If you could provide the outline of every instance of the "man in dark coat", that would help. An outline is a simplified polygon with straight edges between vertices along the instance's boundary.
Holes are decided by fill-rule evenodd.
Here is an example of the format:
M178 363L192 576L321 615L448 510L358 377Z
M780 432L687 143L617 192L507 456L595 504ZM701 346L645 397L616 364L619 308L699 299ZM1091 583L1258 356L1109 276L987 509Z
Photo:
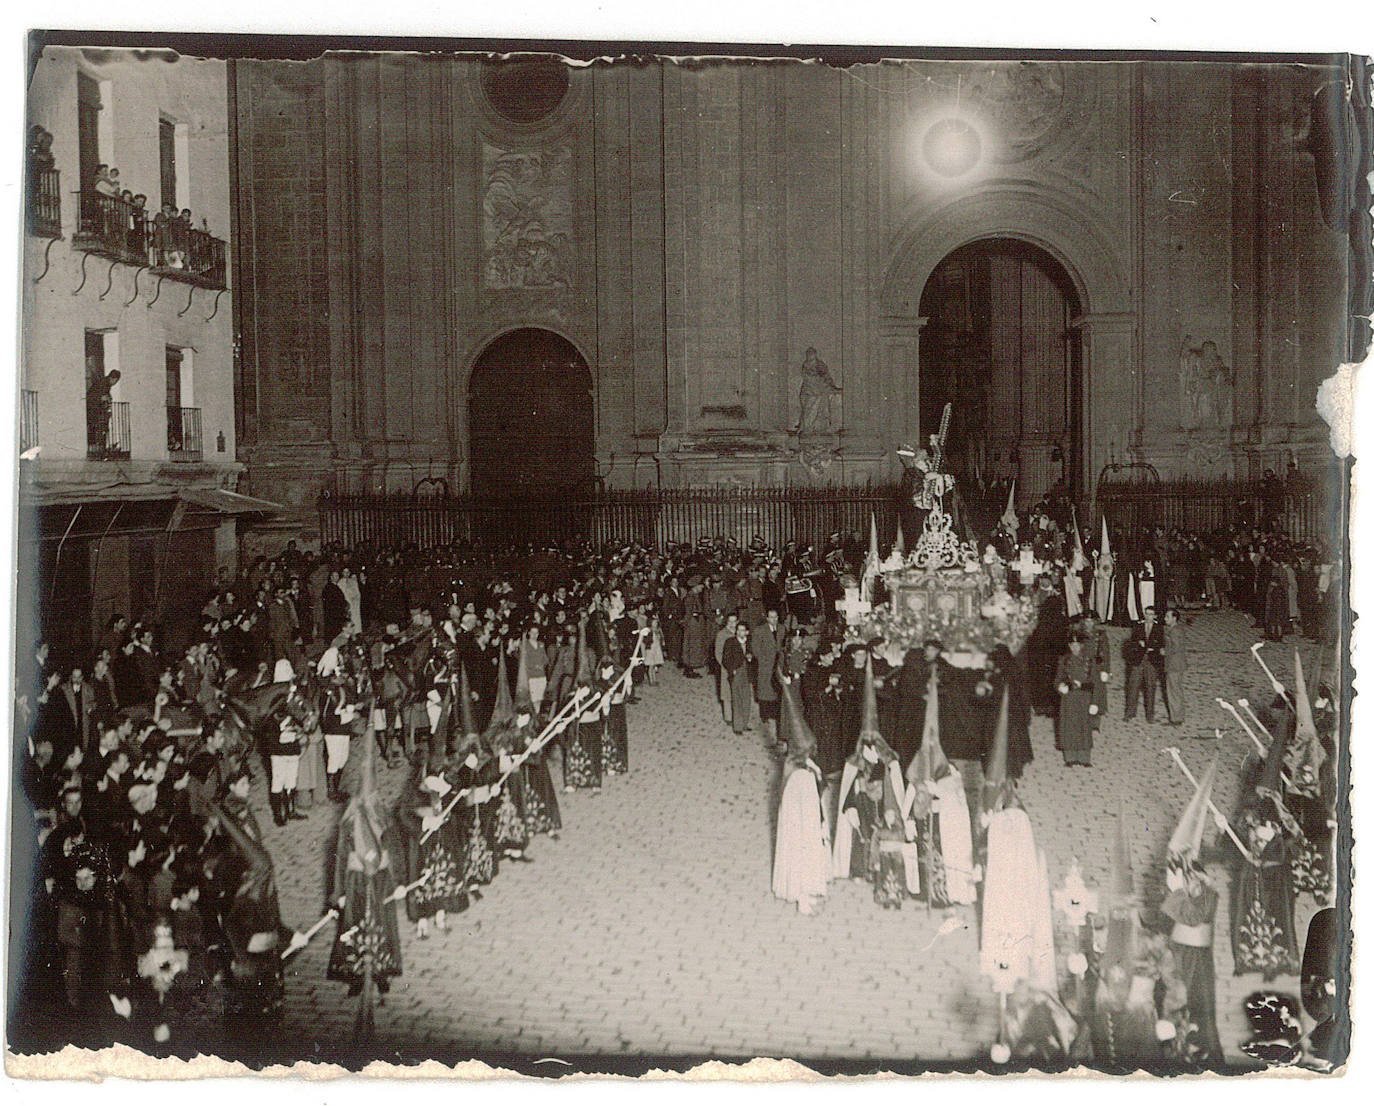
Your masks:
M1130 634L1123 647L1123 658L1126 664L1125 719L1130 720L1134 717L1137 704L1143 692L1146 722L1153 722L1155 705L1156 691L1162 675L1165 640L1163 629L1156 623L1154 607L1144 609L1142 621L1132 627Z
M343 627L352 618L348 601L339 585L340 575L337 569L330 571L328 583L324 587L321 593L322 640L329 642L335 639Z

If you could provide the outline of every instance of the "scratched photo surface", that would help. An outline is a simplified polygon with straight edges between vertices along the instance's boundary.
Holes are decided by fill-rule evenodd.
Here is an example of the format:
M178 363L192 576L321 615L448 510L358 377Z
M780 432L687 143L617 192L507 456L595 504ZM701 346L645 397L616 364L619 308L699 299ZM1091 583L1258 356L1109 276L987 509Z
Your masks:
M791 1059L818 1073L1335 1071L1349 1053L1349 369L1369 346L1371 122L1366 58L861 49L694 52L682 45L33 33L26 77L6 1041L10 1072L37 1077L64 1046L268 1065L481 1061L523 1073L684 1071L707 1060Z

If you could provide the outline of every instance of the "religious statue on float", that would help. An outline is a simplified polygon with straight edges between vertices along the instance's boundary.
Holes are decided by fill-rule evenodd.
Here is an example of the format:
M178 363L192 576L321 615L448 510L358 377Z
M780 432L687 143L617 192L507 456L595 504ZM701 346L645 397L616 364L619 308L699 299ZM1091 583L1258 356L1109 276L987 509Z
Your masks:
M985 559L972 542L961 542L945 502L955 485L952 475L943 471L944 445L952 409L946 405L939 433L931 437L931 451L908 451L912 471L921 473L921 484L911 492L914 503L926 511L918 541L909 554L896 543L886 559L871 558L888 600L883 606L871 602L869 589L861 585L844 614L868 636L880 636L893 645L918 648L933 637L943 642L947 655L981 659L1001 644L1014 654L1021 649L1038 619L1038 605L1044 589L1036 571L1015 597L1008 590L1008 567L996 553ZM876 528L871 544L876 545Z

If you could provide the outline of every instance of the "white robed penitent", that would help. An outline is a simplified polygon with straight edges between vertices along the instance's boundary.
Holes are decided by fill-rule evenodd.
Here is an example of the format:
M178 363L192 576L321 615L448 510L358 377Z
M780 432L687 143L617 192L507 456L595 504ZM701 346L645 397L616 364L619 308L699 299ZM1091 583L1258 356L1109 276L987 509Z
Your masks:
M940 738L938 677L933 669L928 682L921 748L908 769L907 809L919 801L921 816L932 821L935 832L927 837L927 849L935 849L938 843L939 856L930 858L931 864L943 869L945 898L952 904L971 904L976 901L978 874L975 870L969 808L963 778L944 753ZM928 892L934 896L936 888L930 885Z
M1048 872L1043 854L1036 849L1030 818L1016 800L1013 786L1006 776L1008 693L1004 688L993 746L986 774L987 796L993 796L987 821L987 857L984 875L980 969L989 978L996 993L1010 995L1021 980L1048 994L1058 993Z
M818 782L820 771L808 756L804 765L790 762L791 771L786 777L778 811L772 881L772 890L775 896L787 902L796 902L808 913L813 900L826 895L830 860L829 835L822 809ZM783 676L780 687L782 706L787 718L794 753L815 748L815 740L797 702L791 679Z
M1064 586L1066 613L1071 618L1076 617L1083 612L1083 582L1082 573L1087 564L1078 527L1075 520L1073 530L1074 541L1071 560L1064 578Z
M1109 622L1114 614L1115 563L1110 548L1106 520L1104 516L1102 527L1102 535L1100 547L1096 555L1092 583L1092 590L1090 600L1099 620L1104 623Z
M787 778L779 808L772 882L773 895L787 902L802 902L826 895L829 870L829 856L816 776L809 768L795 767Z
M989 815L982 922L981 971L990 978L995 993L1010 994L1021 979L1048 993L1057 993L1057 984L1048 876L1043 855L1036 849L1030 820L1024 809L1010 805Z

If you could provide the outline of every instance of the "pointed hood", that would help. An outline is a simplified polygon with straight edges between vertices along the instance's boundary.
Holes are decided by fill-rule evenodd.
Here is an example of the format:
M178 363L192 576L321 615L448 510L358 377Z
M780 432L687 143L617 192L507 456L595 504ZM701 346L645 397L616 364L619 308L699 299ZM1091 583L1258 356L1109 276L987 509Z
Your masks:
M1076 571L1081 571L1087 562L1077 521L1075 516L1072 521L1073 535L1073 547L1071 563L1071 568Z
M1111 550L1108 533L1107 519L1104 512L1102 520L1102 534L1099 553L1100 558L1104 559L1111 557Z
M460 720L463 737L477 736L478 731L473 712L471 687L469 677L465 663L460 662Z
M1294 654L1295 660L1294 694L1295 700L1294 760L1293 769L1294 784L1298 782L1298 778L1309 773L1313 781L1317 780L1326 755L1317 733L1300 655L1295 648Z
M587 644L586 619L579 621L576 646L576 668L573 687L592 686L594 677L593 661Z
M789 742L793 750L807 749L814 750L817 741L809 727L797 699L795 687L795 678L788 680L779 680L783 711L788 722Z
M514 718L515 711L506 670L505 658L498 652L496 668L497 680L496 697L488 724L485 732L485 736L491 736L505 729Z
M1009 488L1007 503L1001 521L1011 532L1016 533L1019 528L1019 522L1016 515L1016 482L1014 478Z
M881 558L876 517L875 513L870 512L870 525L869 544L867 557L868 563L877 564Z
M529 671L526 644L522 639L519 650L519 658L514 693L514 707L517 713L524 712L533 714L534 710L530 684Z
M1123 802L1119 802L1111 858L1111 876L1103 897L1108 919L1102 951L1099 961L1100 986L1114 992L1132 975L1136 959L1139 916Z
M1195 861L1199 857L1205 828L1210 819L1210 803L1218 767L1218 759L1214 757L1199 780L1193 796L1185 807L1168 844L1168 860L1180 862Z
M917 755L923 760L922 768L926 773L925 778L936 779L948 773L949 762L941 744L939 716L939 680L937 671L933 666L929 676L921 749Z
M928 679L924 722L920 748L908 767L906 780L917 789L912 805L918 815L924 816L930 812L932 797L922 785L928 781L932 782L948 775L950 764L940 741L938 676L933 668Z
M1006 807L1011 787L1007 776L1009 689L1004 683L993 742L987 758L984 774L984 807L989 813Z
M337 859L346 864L351 851L356 851L371 871L376 871L382 862L384 841L388 819L377 784L375 765L375 731L370 724L366 732L359 790L349 801L339 822Z
M376 745L375 728L372 711L368 711L368 723L365 731L363 755L361 767L359 788L356 801L376 804L380 802L380 794L378 790L374 757Z
M904 555L905 551L905 541L904 534L900 518L898 518L896 529L896 533L892 549L893 555Z

